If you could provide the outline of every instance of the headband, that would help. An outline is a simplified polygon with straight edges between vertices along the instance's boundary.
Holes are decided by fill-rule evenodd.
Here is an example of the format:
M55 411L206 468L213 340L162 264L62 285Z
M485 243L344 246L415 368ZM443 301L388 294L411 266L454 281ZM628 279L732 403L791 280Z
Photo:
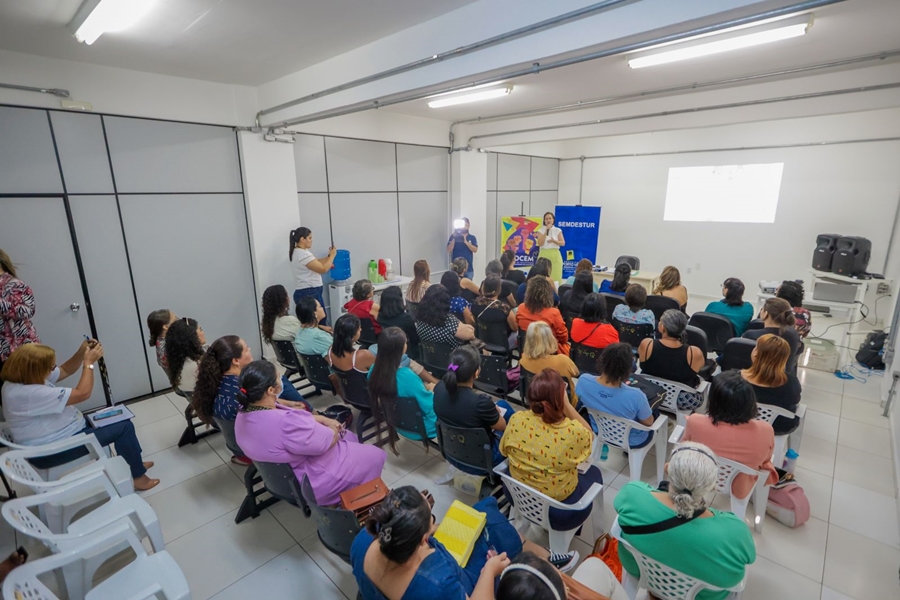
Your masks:
M561 600L561 598L558 591L547 576L532 566L519 563L521 564L511 564L503 570L500 576L500 581L509 571L520 570L525 571L535 576L539 579L549 588L553 595L555 600Z
M714 462L718 469L718 464L714 456L704 450L694 447L682 447L677 449L672 452L672 456L677 453L683 451L694 451L700 453L704 455ZM688 489L675 490L681 493L687 494L692 496L693 494L692 490Z

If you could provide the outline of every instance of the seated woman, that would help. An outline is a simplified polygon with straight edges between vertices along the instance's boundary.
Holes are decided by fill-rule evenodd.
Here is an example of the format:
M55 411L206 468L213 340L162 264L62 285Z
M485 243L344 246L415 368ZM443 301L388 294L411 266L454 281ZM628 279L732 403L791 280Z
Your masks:
M240 388L238 381L243 368L253 361L251 350L244 340L235 335L220 337L212 343L199 362L196 386L192 395L191 402L199 418L206 423L225 421L236 421L239 405L236 398ZM305 403L299 393L282 375L282 390L278 402L285 406L310 410L309 405ZM248 466L251 462L225 428L221 428L232 455L231 463Z
M686 307L688 299L688 293L681 281L680 273L676 267L672 266L666 266L660 275L657 285L653 291L653 294L660 295L671 298L677 301L682 312L686 312Z
M290 302L286 289L281 285L274 285L267 288L262 297L262 312L261 329L264 341L270 344L274 341L293 341L301 327L301 321L296 317L289 314Z
M477 285L467 275L470 269L470 266L465 258L459 257L452 261L449 270L455 273L458 277L461 290L461 295L466 301L471 303L478 296L479 290Z
M550 562L528 551L523 551L502 571L496 591L496 600L563 600L574 597L559 572ZM611 570L600 558L589 556L577 567L570 578L588 589L584 594L592 593L591 598L596 597L600 600L629 600L628 595Z
M169 309L160 309L152 312L147 318L147 324L150 335L149 342L149 346L155 349L156 357L158 365L168 374L168 366L165 354L165 338L169 326L177 320L177 316Z
M448 369L441 381L434 387L434 411L439 421L451 426L463 428L484 428L492 441L494 466L501 463L503 458L499 451L499 441L506 426L506 421L513 413L511 406L505 401L497 401L490 396L474 390L474 382L480 372L480 356L476 350L468 345L454 350L451 354ZM465 472L480 474L484 473L459 464L448 458L450 463Z
M556 285L551 278L551 273L552 265L548 258L543 257L539 257L535 262L528 272L526 280L518 286L515 296L516 301L521 304L524 300L528 282L532 279L539 276L545 278L551 285L553 292L553 298L554 306L558 306L560 302L556 289Z
M736 278L727 278L723 284L723 299L709 303L704 311L709 312L723 316L730 320L734 326L736 336L742 336L753 316L753 306L742 299L745 287L741 280Z
M373 301L374 293L374 286L368 279L363 279L355 282L352 289L352 298L342 307L349 313L354 314L361 319L368 319L371 323L376 334L381 333L381 326L378 324L377 319L380 307Z
M495 581L510 562L508 556L517 556L524 549L547 560L562 570L570 568L577 562L578 552L551 556L548 551L521 537L497 507L496 499L489 497L475 504L474 509L487 514L487 522L465 567L460 567L459 563L433 535L438 526L432 511L433 499L426 491L420 492L410 485L393 489L386 499L372 511L365 528L357 534L351 549L351 565L363 600L407 599L452 600L493 600Z
M204 331L194 319L187 317L183 317L170 325L167 333L165 346L166 360L169 367L168 372L170 383L177 390L187 393L191 393L196 385L197 377L197 366L205 351L206 340Z
M369 372L369 390L372 403L376 429L381 429L382 406L386 403L394 401L397 397L410 397L415 399L422 413L427 436L431 439L436 438L436 416L434 410L434 384L426 384L408 367L401 366L401 361L407 350L407 339L403 330L397 327L389 327L384 330L379 340L379 349L374 363ZM399 456L396 446L397 433L410 440L421 441L421 435L417 432L399 430L395 431L389 426L389 438L391 450Z
M693 414L687 417L687 422L682 441L702 443L710 448L719 456L745 465L753 469L769 471L768 484L775 484L778 480L778 475L771 461L774 445L774 432L771 424L756 419L757 404L752 387L737 370L723 372L715 378L710 388L708 414ZM738 474L732 484L732 494L739 498L747 498L758 477Z
M802 306L805 293L802 282L785 280L776 291L776 297L786 300L792 308L795 319L795 327L801 339L805 339L809 335L811 327L811 315L810 311Z
M523 272L514 268L515 260L515 252L511 250L506 250L501 254L500 261L503 268L501 274L501 278L510 281L519 285L526 281L526 274Z
M461 323L450 311L450 295L444 285L436 284L429 287L416 313L416 329L422 341L447 344L453 349L475 338L475 331L472 325Z
M599 287L593 279L593 264L591 260L586 258L580 259L576 265L575 273L567 278L563 283L566 285L574 285L575 279L578 274L582 272L585 272L591 275L592 287L592 292L599 292Z
M502 276L503 268L502 263L495 259L488 262L485 269L485 281L488 277L495 276L501 280L501 290L498 297L512 307L518 305L515 301L515 295L518 285L510 281L503 281ZM474 298L473 305L484 293L484 280L479 289L478 297Z
M687 318L680 310L668 309L663 314L658 325L659 339L648 338L643 340L639 347L638 357L640 362L641 373L679 383L695 388L700 384L699 371L705 366L705 357L699 348L686 343Z
M37 446L60 441L81 433L94 434L102 446L114 444L116 453L125 459L130 469L135 489L141 491L148 490L158 485L160 480L150 478L145 474L154 463L142 461L142 451L131 420L126 420L93 429L75 405L90 399L94 385L94 372L96 363L103 355L103 346L96 340L84 341L76 353L64 363L57 366L56 352L47 345L32 343L22 345L12 352L0 370L0 379L4 382L0 393L4 417L15 443L30 446ZM56 455L30 461L38 468L49 468L86 454L85 450L76 448ZM82 372L75 388L56 387L57 383L75 373L81 366Z
M784 339L790 346L790 354L785 369L787 373L796 375L797 371L798 354L801 346L800 336L795 328L795 319L793 311L789 303L781 298L768 298L759 314L764 321L764 328L745 331L742 337L757 340L767 334L773 334Z
M426 260L417 260L413 265L414 276L413 280L407 288L406 296L406 300L413 304L418 304L422 299L426 290L430 285L430 269Z
M474 326L475 322L471 310L471 303L463 297L458 275L452 271L448 271L443 274L440 282L447 290L450 296L450 309L452 314L463 323Z
M582 304L581 316L573 319L571 330L571 342L594 348L601 349L611 344L619 342L619 335L617 330L607 322L607 307L605 298L598 293L592 293L587 296Z
M472 313L474 317L484 323L504 323L506 326L509 348L515 348L517 344L517 327L514 314L511 306L499 298L502 288L502 281L498 275L489 275L482 284L482 294L472 305Z
M375 361L375 355L371 350L358 347L357 343L361 334L361 327L359 318L355 315L348 313L338 318L333 327L333 341L326 358L335 371L349 372L353 370L368 376L369 370Z
M536 277L529 280L524 303L515 309L517 326L520 331L527 331L529 325L536 321L542 321L548 324L551 328L558 344L558 352L568 356L570 348L568 331L559 309L554 307L552 283L545 277Z
M533 374L539 373L548 368L554 370L567 382L570 395L575 389L575 379L579 374L579 370L569 356L558 353L558 343L551 328L545 323L541 321L535 321L529 325L527 331L519 365L527 371Z
M530 409L515 412L510 418L500 444L500 452L509 459L509 473L515 479L563 503L573 504L579 501L594 483L602 484L602 476L598 467L591 465L584 474L579 473L577 466L589 458L592 450L593 434L588 423L565 397L564 382L556 370L544 369L532 379L527 392ZM572 529L583 523L590 516L591 506L581 511L562 511L550 508L549 516L551 527L558 530Z
M599 291L602 293L608 293L623 296L630 282L631 270L631 266L627 263L622 263L615 267L614 274L612 280L604 279L601 283Z
M331 328L324 328L320 325L325 315L324 309L315 297L301 297L296 305L295 310L300 326L293 340L293 344L297 354L327 356L332 341Z
M587 296L595 291L596 286L593 282L593 276L588 272L582 271L576 275L572 289L565 292L561 299L559 308L564 317L578 315L581 311L582 304Z
M719 468L714 453L702 444L689 442L678 445L666 466L666 472L669 479L667 489L655 489L644 482L630 481L623 486L616 496L614 503L624 540L645 555L683 573L722 588L729 588L741 583L747 566L756 560L755 545L749 529L743 521L731 513L708 508L706 499L715 488ZM640 571L632 554L620 543L619 555L624 569L635 579L640 578ZM630 533L630 527L652 526L663 522L667 529L656 533ZM696 600L723 600L729 596L728 592L700 591Z
M626 289L624 298L626 304L621 304L615 307L613 314L613 320L621 323L636 324L650 324L655 330L656 326L656 321L654 313L645 307L647 295L645 288L639 284L630 284Z
M632 374L633 356L631 346L624 343L617 343L605 347L598 360L599 376L585 374L578 378L576 393L581 403L588 408L600 411L631 420L649 427L654 423L655 418L646 396L640 389L629 387L626 383ZM628 445L633 448L645 447L651 440L650 432L631 430Z
M796 375L785 371L790 355L790 346L786 340L771 334L767 334L760 337L751 355L752 365L749 369L741 370L741 376L752 386L757 403L777 406L793 412L797 410L801 397L801 385ZM783 435L793 432L799 425L799 416L792 419L780 416L772 423L776 435Z
M241 407L235 422L236 441L247 457L255 461L290 464L298 480L308 477L319 504L325 506L339 504L340 493L381 476L387 453L373 445L361 444L353 433L345 430L339 422L307 411L283 406L276 402L282 386L274 364L264 360L250 362L241 372L237 400Z

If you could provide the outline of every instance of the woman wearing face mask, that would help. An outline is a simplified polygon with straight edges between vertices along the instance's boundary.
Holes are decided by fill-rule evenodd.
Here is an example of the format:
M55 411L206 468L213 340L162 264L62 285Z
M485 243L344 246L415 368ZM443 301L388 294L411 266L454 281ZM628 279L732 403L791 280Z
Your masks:
M559 282L562 278L562 269L563 263L560 248L565 245L565 239L562 230L555 226L555 217L552 212L546 212L543 217L543 227L536 230L535 235L540 248L539 256L547 258L551 262L552 266L551 277L554 282Z
M323 295L323 282L321 276L331 270L337 249L333 246L329 247L328 255L317 259L310 249L313 244L312 231L304 226L290 231L290 248L289 255L295 279L295 290L293 296L296 305L302 297L313 297L317 299L321 306L325 306Z

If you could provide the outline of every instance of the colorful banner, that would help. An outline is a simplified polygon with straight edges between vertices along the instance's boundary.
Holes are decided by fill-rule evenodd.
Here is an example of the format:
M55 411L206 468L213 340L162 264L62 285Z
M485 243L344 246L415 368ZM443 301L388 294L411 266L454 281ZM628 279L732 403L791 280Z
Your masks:
M601 208L596 206L567 206L557 205L554 212L556 224L562 231L566 244L561 249L563 261L563 277L566 278L574 274L577 262L585 257L595 263L599 236L600 216Z
M514 251L516 256L514 267L531 267L537 258L540 249L534 232L541 224L541 216L503 216L501 220L500 234L501 238L501 252L510 249Z

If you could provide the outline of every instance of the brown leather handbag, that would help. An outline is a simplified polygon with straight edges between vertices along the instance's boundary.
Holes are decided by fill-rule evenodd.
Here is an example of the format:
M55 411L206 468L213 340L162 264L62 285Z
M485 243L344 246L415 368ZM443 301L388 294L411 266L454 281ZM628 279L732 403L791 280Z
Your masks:
M391 490L388 487L380 477L340 493L341 507L355 513L361 524L364 524L372 509L383 501Z

